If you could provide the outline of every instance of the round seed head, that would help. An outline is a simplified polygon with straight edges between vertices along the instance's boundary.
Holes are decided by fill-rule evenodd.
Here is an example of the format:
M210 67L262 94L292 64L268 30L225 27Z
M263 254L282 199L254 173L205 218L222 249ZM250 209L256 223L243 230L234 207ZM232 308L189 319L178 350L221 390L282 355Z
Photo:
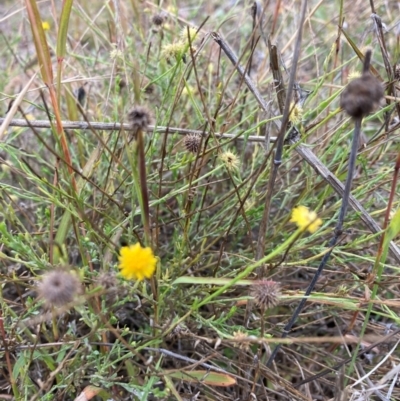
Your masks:
M252 285L251 294L254 298L256 305L263 308L267 310L272 308L278 305L280 298L281 294L280 289L280 283L270 280L261 280Z
M380 101L384 95L384 90L382 85L377 78L370 73L370 65L372 56L372 52L369 48L365 53L363 65L363 71L362 76L351 81L342 92L340 100L340 105L348 114L354 118L361 118L369 114L378 106Z
M140 129L144 131L150 123L151 117L150 119L150 114L147 108L142 106L136 106L129 112L128 116L128 120L132 127L136 131Z
M152 23L156 26L159 27L164 23L165 19L165 14L161 13L156 13L158 14L153 15L152 19Z
M185 148L190 152L195 153L197 153L199 149L201 141L201 135L197 134L189 134L185 136L184 141Z
M43 299L48 307L61 307L73 301L75 297L81 293L81 284L76 275L69 271L58 269L56 269L44 275L39 285L38 291L39 297Z

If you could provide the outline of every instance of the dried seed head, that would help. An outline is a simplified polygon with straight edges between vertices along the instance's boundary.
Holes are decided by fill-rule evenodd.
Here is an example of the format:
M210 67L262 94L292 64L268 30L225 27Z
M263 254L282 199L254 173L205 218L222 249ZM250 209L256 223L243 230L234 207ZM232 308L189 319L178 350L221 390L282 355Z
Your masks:
M169 61L174 58L177 60L183 57L185 50L186 45L182 42L178 41L178 42L169 43L164 45L162 48L161 53L161 57L167 59L165 60Z
M263 308L267 310L272 308L276 306L279 302L281 294L280 289L280 283L270 280L261 280L252 285L251 294L254 298L256 305Z
M134 130L136 131L140 129L144 131L148 128L147 127L150 123L151 117L150 119L150 114L147 108L142 106L136 106L129 112L128 116L128 120Z
M180 34L180 38L183 43L193 43L196 38L197 34L197 29L194 27L185 27L181 30Z
M184 140L184 144L186 148L189 152L196 153L198 152L200 146L201 140L201 135L197 134L189 134L185 136Z
M152 16L152 22L156 27L160 27L165 21L165 14L163 13L158 13Z
M383 88L380 82L375 77L368 73L362 75L362 76L351 81L347 86L341 95L340 104L343 109L351 116L355 118L360 118L369 114L377 107L384 94Z
M372 75L369 71L371 56L371 52L369 49L366 53L364 63L362 76L351 81L342 92L340 100L340 106L351 116L355 118L361 118L372 112L378 105L384 94L384 90L382 85L379 80Z
M73 301L75 297L81 293L81 284L77 276L70 271L56 269L44 275L39 285L38 291L39 297L43 299L48 307L61 307Z
M302 121L303 111L302 107L299 104L292 102L290 106L290 108L289 121L293 124L297 125L298 124Z
M231 171L237 169L239 166L239 159L233 152L227 151L220 155L220 158L225 165L227 169Z
M96 284L104 288L105 292L105 298L108 303L110 303L114 302L117 296L119 291L118 282L115 272L104 272L104 271L99 274L96 281Z
M97 284L105 289L105 290L110 291L114 291L118 288L118 283L115 272L103 272L101 273L100 273L96 281Z
M239 348L245 351L249 350L250 342L246 333L239 331L233 333L233 338L235 341L234 346Z

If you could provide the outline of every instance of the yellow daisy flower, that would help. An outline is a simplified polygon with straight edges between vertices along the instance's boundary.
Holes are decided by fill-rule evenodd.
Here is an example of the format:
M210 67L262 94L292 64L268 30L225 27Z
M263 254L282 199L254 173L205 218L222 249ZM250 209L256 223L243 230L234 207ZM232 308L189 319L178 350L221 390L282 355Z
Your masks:
M151 278L154 273L156 268L157 260L153 253L152 249L149 247L142 248L138 242L134 245L121 247L118 266L121 271L121 275L128 280L133 280L141 281L145 278Z
M293 209L292 214L290 221L295 223L300 229L307 229L310 233L314 233L321 225L322 221L317 215L315 211L311 211L306 207L301 205Z

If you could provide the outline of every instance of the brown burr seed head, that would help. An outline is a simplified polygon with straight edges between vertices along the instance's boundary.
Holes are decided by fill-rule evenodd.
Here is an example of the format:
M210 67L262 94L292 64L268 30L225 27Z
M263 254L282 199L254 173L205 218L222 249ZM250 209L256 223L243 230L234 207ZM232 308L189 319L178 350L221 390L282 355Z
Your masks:
M341 94L340 105L349 115L355 118L361 118L367 115L376 109L384 94L384 90L382 85L377 78L376 78L368 72L366 72L359 78L355 79L349 83Z
M201 142L201 135L197 134L189 134L185 136L184 141L184 145L186 149L190 152L195 153L197 153Z
M254 298L256 305L264 308L267 310L272 308L278 305L281 296L280 285L279 283L271 280L262 280L255 282L252 286L251 290L251 294Z
M158 13L154 15L153 15L152 19L152 23L157 26L161 26L164 23L165 19L165 15L162 13Z
M128 120L134 129L137 130L141 129L142 130L146 130L147 127L150 123L151 117L150 119L150 114L147 108L142 106L136 106L129 112L128 116Z

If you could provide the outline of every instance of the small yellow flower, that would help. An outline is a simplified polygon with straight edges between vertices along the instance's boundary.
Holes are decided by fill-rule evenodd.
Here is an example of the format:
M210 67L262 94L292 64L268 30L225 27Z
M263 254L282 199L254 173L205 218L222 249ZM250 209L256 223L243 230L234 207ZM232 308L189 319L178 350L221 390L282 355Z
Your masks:
M145 278L151 278L154 273L156 268L157 260L153 253L152 249L149 247L142 248L138 242L134 245L126 246L121 248L120 253L118 266L121 271L121 275L125 278L131 280L133 279L141 282Z
M219 156L222 161L225 165L227 169L231 171L237 169L239 165L239 160L237 156L232 152L228 151L226 151Z
M314 233L321 225L322 221L317 215L315 211L311 211L306 207L301 205L293 209L291 218L290 222L295 222L299 229L307 229L310 233Z
M44 31L46 31L50 30L50 26L49 22L45 21L42 22L42 27Z
M298 124L301 122L303 114L303 110L301 106L292 102L290 106L290 108L289 121L293 124Z

